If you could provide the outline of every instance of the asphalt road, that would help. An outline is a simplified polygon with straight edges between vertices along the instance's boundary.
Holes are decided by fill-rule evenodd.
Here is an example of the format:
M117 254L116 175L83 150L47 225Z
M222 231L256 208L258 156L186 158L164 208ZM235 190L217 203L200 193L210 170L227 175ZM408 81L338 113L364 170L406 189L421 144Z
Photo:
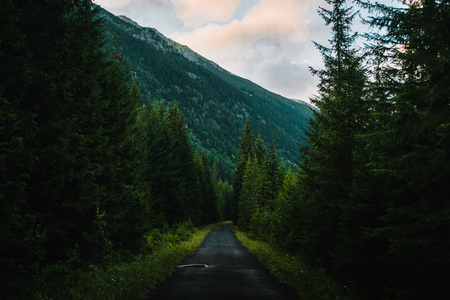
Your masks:
M153 292L149 295L149 299L187 300L191 299L200 300L241 299L245 300L250 299L266 300L270 299L285 300L298 299L293 290L276 281L275 277L251 254L242 246L230 229L230 224L220 226L208 235L200 247L192 254L186 257L181 263L182 265L205 264L209 267L197 267L177 268L173 275L164 282L160 283Z

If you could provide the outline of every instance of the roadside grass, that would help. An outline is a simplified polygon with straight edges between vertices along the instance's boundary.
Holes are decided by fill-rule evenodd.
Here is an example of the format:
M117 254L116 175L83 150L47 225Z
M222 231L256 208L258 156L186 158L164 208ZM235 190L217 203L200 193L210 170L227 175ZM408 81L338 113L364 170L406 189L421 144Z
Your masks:
M338 285L328 276L322 268L311 268L302 255L292 255L285 253L265 242L249 239L245 233L240 231L237 227L233 225L232 229L238 239L244 247L255 256L277 277L279 281L295 289L299 299L306 300L319 299L324 300L331 299L354 300L355 298L346 288Z
M141 255L131 262L112 265L105 269L100 267L92 266L87 270L79 270L72 273L63 275L60 279L55 279L55 273L53 270L52 282L49 284L42 281L41 292L36 292L37 299L48 300L53 299L57 300L62 299L66 300L71 299L100 300L118 300L143 299L149 296L149 292L160 282L166 279L173 272L176 267L185 256L194 252L201 244L206 236L215 228L223 223L212 224L195 231L186 241L172 243L169 241L177 237L172 234L167 237L162 237L167 240L160 245L157 249L146 255ZM148 242L152 242L150 238Z

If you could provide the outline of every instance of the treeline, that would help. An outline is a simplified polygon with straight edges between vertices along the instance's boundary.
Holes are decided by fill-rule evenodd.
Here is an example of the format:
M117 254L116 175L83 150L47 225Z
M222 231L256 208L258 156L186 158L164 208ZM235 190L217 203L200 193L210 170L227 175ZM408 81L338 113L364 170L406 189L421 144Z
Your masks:
M104 48L102 20L96 17L98 12L89 0L37 0L21 1L5 0L0 7L0 277L0 299L31 299L38 285L46 283L41 274L52 269L57 277L91 265L106 266L110 263L132 259L136 255L149 251L147 239L152 232L161 232L182 223L191 222L196 226L215 222L228 213L227 203L231 197L232 187L218 179L217 168L210 169L205 154L193 152L182 114L176 104L169 110L158 104L142 105L140 93L122 61L119 51L105 53Z
M177 102L185 117L191 139L196 148L204 150L208 157L214 157L219 166L220 176L231 183L234 168L241 129L247 117L251 119L253 126L266 136L273 136L277 143L284 146L280 149L280 155L286 157L287 161L293 163L297 154L296 142L304 140L303 128L307 126L307 120L312 114L301 106L282 98L261 91L250 95L209 71L214 68L208 61L201 59L197 62L191 61L179 53L174 51L153 29L136 27L105 11L100 13L106 16L106 33L112 40L116 39L123 50L124 56L130 63L132 72L136 75L136 82L145 100L149 98L156 99L163 98L167 106ZM156 48L151 44L135 37L145 34L167 48L163 51ZM223 71L216 71L239 86L247 81ZM256 88L251 84L247 84L247 88Z
M407 2L402 8L358 3L375 14L368 20L369 24L382 29L369 37L371 41L365 49L359 49L354 45L357 35L350 30L356 13L344 0L328 0L329 9L322 8L318 11L332 31L329 47L316 44L324 59L324 69L311 71L320 78L319 94L311 100L320 110L311 121L308 133L308 145L300 147L302 160L297 171L290 170L285 173L274 161L272 151L262 150L261 143L253 140L249 124L244 130L235 174L234 189L238 209L237 224L251 235L268 241L288 251L305 255L314 267L324 267L360 298L379 299L445 299L449 296L450 264L448 252L450 248L450 201L449 197L450 159L448 155L450 147L450 36L448 28L450 17L450 2L429 0Z

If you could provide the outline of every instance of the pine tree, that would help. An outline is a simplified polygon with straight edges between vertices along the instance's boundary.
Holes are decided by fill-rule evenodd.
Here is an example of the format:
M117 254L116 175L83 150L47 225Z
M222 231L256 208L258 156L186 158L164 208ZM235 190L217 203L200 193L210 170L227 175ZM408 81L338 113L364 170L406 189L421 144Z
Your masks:
M219 221L218 205L217 200L217 196L214 189L214 185L212 176L211 171L208 164L207 158L205 153L203 152L201 156L201 165L203 169L203 173L205 174L205 186L203 187L205 196L204 198L205 200L203 208L204 208L204 224L211 224L215 222Z
M129 136L136 120L136 105L140 95L128 80L121 65L107 57L103 50L102 23L96 16L97 11L89 0L75 1L56 1L8 1L1 7L2 21L0 52L2 64L0 94L2 110L0 116L1 143L0 156L1 197L4 207L0 232L1 238L2 270L7 270L13 274L5 281L8 288L15 289L10 283L19 277L22 293L29 292L26 281L33 277L37 268L45 264L62 263L68 259L75 263L102 263L104 251L112 250L109 238L126 250L136 250L141 242L143 233L146 229L145 203L138 194L138 174L132 166L137 165L134 154L142 145L133 144ZM129 215L117 211L119 205L129 205ZM4 131L4 122L10 123ZM17 293L15 297L28 298ZM10 240L4 244L3 238Z
M87 236L93 234L97 213L97 208L102 198L102 188L95 182L102 170L91 151L101 149L107 142L103 134L101 114L107 106L107 102L101 100L101 73L105 66L105 55L102 50L100 21L94 21L96 11L92 9L91 1L7 1L2 7L2 30L0 55L2 63L1 82L2 128L4 120L9 122L6 136L2 135L0 170L2 203L6 204L4 212L5 229L15 227L11 232L15 237L2 235L2 256L15 263L15 267L0 268L12 272L5 284L14 290L14 285L9 284L18 277L22 280L20 292L27 293L27 283L41 263L50 263L67 259L67 253L78 245L85 261L89 260ZM8 238L8 242L4 243L3 238Z
M217 204L218 208L219 220L223 221L224 220L230 220L232 213L232 209L231 205L233 204L233 187L226 180L225 182L219 177L219 173L218 168L216 162L214 162L212 170L212 179L214 188L214 192L217 198Z
M85 132L81 133L79 129L83 114L88 101L95 103L88 112L92 114L104 107L102 102L97 102L99 90L95 77L104 56L99 40L101 29L93 20L95 12L91 10L91 3L86 1L75 4L65 1L49 1L42 3L26 1L14 4L14 11L21 16L17 27L28 37L23 47L29 52L20 59L14 59L19 70L27 65L32 66L27 72L27 83L21 87L23 100L20 109L23 115L33 115L33 136L28 136L24 141L24 148L33 152L36 159L29 174L23 196L26 200L26 209L40 216L39 222L46 231L48 238L45 243L47 261L66 258L67 250L82 238L83 232L88 232L95 216L95 201L88 201L78 205L79 199L89 194L96 198L96 191L92 192L82 177L89 177L91 173L84 172L83 168L95 167L85 160L78 158L86 141ZM73 228L73 234L62 234L62 229ZM92 76L78 76L86 73ZM75 223L80 226L71 226Z
M149 215L151 214L151 194L147 187L141 184L141 176L144 167L141 154L146 146L146 140L136 140L132 137L136 134L143 135L142 128L135 128L138 115L138 107L141 96L134 82L128 83L127 70L120 64L120 60L114 60L106 70L107 74L103 76L105 80L103 89L105 99L110 105L110 109L105 113L104 120L108 120L103 126L104 133L108 138L108 143L100 156L102 160L103 173L98 180L99 184L106 188L105 192L106 198L100 207L106 212L105 220L107 224L106 229L116 249L122 251L127 251L137 254L144 242L144 235L150 227ZM107 93L115 91L112 95Z
M201 200L198 200L200 207L199 213L201 213L200 218L202 224L211 224L215 222L219 219L219 215L217 199L216 188L217 182L215 183L213 182L213 178L209 167L207 158L204 152L200 153L196 152L195 157L196 168L198 175L200 187Z
M182 213L178 211L177 185L180 174L179 167L176 161L173 140L169 127L168 113L163 104L158 105L152 102L150 107L144 110L146 129L148 135L147 154L144 175L145 180L150 186L152 197L152 206L153 210L157 215L153 217L153 226L158 228L166 224L172 225L180 221Z
M269 146L269 151L267 154L267 171L270 182L270 201L273 202L276 198L281 187L282 187L285 173L286 171L283 163L279 161L278 155L276 152L275 142L272 138L272 142Z
M34 137L36 132L35 115L26 99L36 74L32 59L33 53L27 42L27 34L25 28L24 12L20 9L26 4L8 0L0 6L0 128L0 298L27 297L24 293L28 288L26 280L30 278L36 271L45 254L42 244L46 238L45 232L38 222L38 215L26 209L26 201L24 194L26 187L26 182L36 161L36 156L32 149L26 147L28 141ZM30 16L27 21L31 22L35 20ZM6 293L11 290L11 294Z
M320 113L315 113L307 133L308 145L302 148L303 154L303 160L300 170L304 188L303 200L309 203L304 216L308 226L305 230L305 247L311 256L320 258L325 265L331 265L335 262L340 260L338 248L343 241L341 237L345 229L342 220L349 204L357 164L355 160L360 148L355 136L364 132L368 117L368 108L365 99L365 90L366 82L365 71L362 67L362 61L353 46L357 34L351 34L351 25L355 15L351 8L346 8L346 2L341 0L331 0L326 2L333 7L330 11L321 7L319 13L328 25L332 24L332 31L331 48L316 44L323 57L325 69L311 71L320 78L319 95L310 100L319 108Z
M450 244L449 230L448 197L449 160L447 154L449 143L449 102L450 98L449 79L449 50L450 36L447 28L450 14L449 1L410 1L406 8L395 8L383 6L371 7L379 10L383 15L372 20L372 25L379 26L386 30L386 36L377 37L376 44L382 56L390 58L381 74L396 75L382 78L385 90L390 92L383 108L378 110L379 122L375 132L367 137L374 158L371 165L378 180L382 182L386 191L383 204L385 211L382 215L380 227L369 230L370 236L380 239L389 246L382 258L389 269L389 282L385 289L388 298L403 299L420 299L425 298L444 299L449 292L448 287L445 283L450 278L449 265L446 252Z
M253 155L257 158L258 162L258 164L264 168L267 168L267 150L264 144L266 142L262 139L260 134L259 133L257 138L256 138L254 142L254 146L252 148L252 155Z
M183 221L190 220L196 225L201 223L201 203L198 199L200 199L200 189L197 175L195 171L194 155L189 140L189 138L183 115L177 105L175 104L169 112L168 118L170 133L174 144L173 148L174 153L173 158L178 167L177 186L175 191L177 199L177 209L179 214L177 217L177 221Z
M239 197L240 200L237 208L238 218L237 224L241 230L246 231L250 230L250 223L253 215L256 211L258 204L258 198L259 188L261 184L261 180L260 176L261 172L261 168L259 164L255 155L251 155L247 161L247 166L246 166L244 175L242 179L242 186L241 193Z
M240 200L240 196L243 183L243 178L247 164L249 158L252 151L254 141L251 127L249 118L247 119L239 148L238 152L239 152L235 168L234 174L233 189L233 193L234 203L232 211L233 216L232 218L235 223L238 218L238 208Z
M290 167L286 172L278 195L275 201L274 210L274 217L272 235L272 241L281 248L291 252L296 252L302 249L301 239L299 239L299 234L304 228L303 217L305 204L302 200L302 189L300 185L299 173L292 170Z

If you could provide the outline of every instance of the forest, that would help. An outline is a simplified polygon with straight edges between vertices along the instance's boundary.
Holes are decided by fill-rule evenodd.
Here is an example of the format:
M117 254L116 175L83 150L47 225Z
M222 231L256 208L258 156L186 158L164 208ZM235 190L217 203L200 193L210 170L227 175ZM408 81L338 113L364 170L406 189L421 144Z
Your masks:
M318 94L310 99L317 108L306 132L306 143L298 145L298 169L283 160L275 141L254 131L251 120L247 118L238 150L232 186L221 179L213 157L195 150L183 114L174 98L168 108L162 99L149 99L145 103L120 46L105 40L103 21L90 0L3 0L0 11L0 299L56 299L83 298L76 290L63 290L62 279L77 280L92 270L119 270L118 264L143 260L165 239L171 243L198 227L229 219L252 238L265 241L289 253L302 253L314 268L324 268L359 299L446 299L450 293L450 204L449 200L450 148L450 4L449 0L428 0L406 1L397 6L358 1L328 0L318 11L331 30L330 45L315 44L323 57L324 69L310 69L320 80ZM363 47L355 42L361 36L351 30L358 13L356 7L368 13L365 22L376 30L363 36L367 39ZM219 145L232 150L239 145ZM112 280L104 290L112 290Z
M219 180L217 167L210 168L205 154L192 150L183 115L175 102L169 110L164 105L151 102L143 105L141 95L118 50L106 51L102 22L90 0L24 1L6 0L0 7L0 270L0 299L57 299L49 293L51 282L82 269L97 267L106 268L117 262L132 261L143 254L153 252L152 248L165 234L172 237L184 227L188 232L195 227L214 223L227 216L227 204L232 196L232 186Z
M449 156L450 142L450 2L446 0L424 0L403 2L402 6L393 7L356 0L355 4L369 12L367 24L378 30L366 35L367 41L364 48L356 45L357 34L351 29L358 12L345 0L327 0L327 5L319 9L319 13L331 30L330 46L315 44L323 57L324 68L310 71L320 79L318 95L310 99L320 110L310 122L307 134L307 144L300 146L301 161L297 170L286 170L272 145L265 148L260 136L254 138L250 122L246 124L241 140L235 171L234 192L238 210L233 221L251 237L266 241L290 253L303 253L314 268L324 268L360 299L446 299L450 293L450 205L449 196L450 160Z
M308 105L296 102L270 92L246 79L234 75L189 49L189 54L197 58L192 60L185 57L181 49L187 48L165 37L155 29L143 27L114 15L100 7L99 16L104 19L105 36L111 49L116 45L123 53L124 59L128 64L145 103L150 99L157 101L163 99L167 108L176 102L185 117L191 143L196 150L204 151L208 158L213 158L219 170L220 177L225 181L232 182L234 166L241 132L247 117L251 120L255 130L266 136L273 137L280 146L279 151L288 164L294 164L298 156L297 142L304 142L304 131L312 114Z

